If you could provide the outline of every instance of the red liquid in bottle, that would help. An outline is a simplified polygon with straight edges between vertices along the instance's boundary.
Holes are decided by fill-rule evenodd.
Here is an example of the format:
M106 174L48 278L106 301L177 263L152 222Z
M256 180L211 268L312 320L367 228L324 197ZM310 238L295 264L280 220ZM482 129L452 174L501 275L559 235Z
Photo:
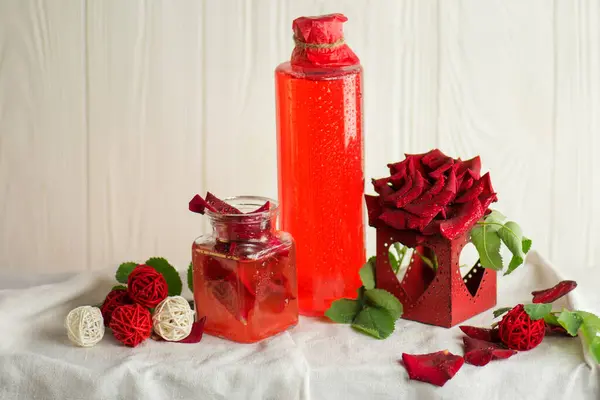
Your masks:
M314 69L296 68L285 62L276 69L278 162L279 195L282 229L292 234L297 245L297 270L300 305L300 313L306 315L323 315L333 301L345 297L355 298L360 282L358 271L365 261L365 249L363 205L364 185L362 119L362 68L358 65L328 69Z
M204 331L209 334L244 343L255 342L276 334L296 325L298 318L298 306L294 256L295 250L294 244L289 234L282 232L274 232L271 240L259 242L221 242L208 235L197 239L192 245L194 298L199 319L206 316Z

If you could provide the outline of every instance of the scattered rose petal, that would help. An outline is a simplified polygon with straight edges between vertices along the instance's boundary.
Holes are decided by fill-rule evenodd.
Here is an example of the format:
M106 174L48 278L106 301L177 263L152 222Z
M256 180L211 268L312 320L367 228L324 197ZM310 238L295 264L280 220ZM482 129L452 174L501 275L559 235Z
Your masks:
M554 287L542 290L534 291L532 293L533 299L533 303L551 303L557 300L576 288L578 284L574 281L566 280L560 282L556 285Z
M209 282L208 284L214 297L226 308L228 312L244 325L247 324L249 313L254 308L255 302L255 298L236 277L235 274L232 273L223 280Z
M464 363L463 357L455 355L446 350L428 354L414 355L403 353L402 358L405 367L408 373L410 379L417 380L433 384L433 385L442 386L450 379L454 376Z
M201 197L197 194L196 194L189 203L189 210L196 213L204 214L206 209L213 212L217 212L217 211L213 206L209 204Z
M175 343L197 343L201 341L203 334L206 317L204 317L199 320L193 323L191 333L185 338Z
M465 352L464 358L467 363L478 366L483 366L487 364L492 360L497 359L506 359L517 353L517 351L508 349L501 345L500 344L473 338L466 336L468 337L463 337Z
M468 326L458 326L468 337L489 342L500 342L499 332L497 328L491 329L478 327Z
M269 210L270 208L270 202L268 201L259 208L249 213L251 214L264 212Z
M206 317L205 317L193 323L191 332L187 337L179 341L172 341L169 343L186 343L188 344L193 343L197 343L201 341L203 334ZM151 338L156 341L166 341L161 337L153 332Z
M207 191L206 197L206 201L209 205L213 206L216 211L223 214L241 214L241 211L222 200L218 198L211 193Z
M573 337L577 337L577 335L575 336L570 335L566 330L566 329L559 325L554 325L546 323L545 333L546 335L559 336L568 337L572 338Z

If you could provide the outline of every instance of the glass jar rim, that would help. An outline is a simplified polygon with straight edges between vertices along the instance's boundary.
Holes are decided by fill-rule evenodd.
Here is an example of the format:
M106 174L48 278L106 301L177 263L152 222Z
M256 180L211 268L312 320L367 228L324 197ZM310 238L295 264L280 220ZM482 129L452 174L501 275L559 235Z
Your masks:
M208 209L205 210L205 214L212 219L217 219L231 217L231 218L248 217L267 217L278 213L279 207L279 203L275 200L268 197L248 195L242 195L238 196L233 196L222 199L226 203L236 208L251 206L257 209L264 205L268 201L270 205L266 211L243 213L245 212L237 213L221 213L212 211Z

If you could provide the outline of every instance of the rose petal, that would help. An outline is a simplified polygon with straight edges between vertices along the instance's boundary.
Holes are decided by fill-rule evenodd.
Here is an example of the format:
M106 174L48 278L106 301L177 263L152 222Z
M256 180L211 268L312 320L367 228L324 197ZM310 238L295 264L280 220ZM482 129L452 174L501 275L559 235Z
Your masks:
M191 332L187 337L175 343L188 343L186 344L196 343L200 342L203 336L204 327L205 325L206 317L204 317L199 320L193 323Z
M406 205L404 209L409 212L416 215L427 219L427 224L449 203L456 197L456 181L454 172L451 171L445 183L445 187L436 195L426 200L417 199L414 203Z
M480 158L481 157L477 156L472 159L460 162L457 172L457 176L462 177L468 172L473 179L477 180L480 178L481 162Z
M403 353L402 358L405 367L408 373L410 379L423 381L438 386L442 386L455 375L464 363L464 359L445 350L438 352L428 354L414 355Z
M429 176L436 179L440 177L453 166L454 162L454 160L450 158L448 158L445 162L436 169L433 171L429 173Z
M468 336L472 338L489 342L500 342L500 338L499 336L498 329L493 329L483 328L471 326L465 326L463 325L458 327Z
M387 225L393 228L400 230L409 229L408 224L408 218L413 215L403 210L389 210L385 210L380 214L379 219Z
M393 193L393 189L389 186L390 181L390 177L385 177L387 178L376 179L372 179L372 183L376 192L381 195L384 194L382 191L386 191L385 195L386 194Z
M456 198L455 201L457 203L464 203L468 201L470 201L477 198L481 195L484 190L484 180L482 179L477 182L477 184L473 186L469 189L463 192L461 196Z
M481 203L477 200L473 200L462 204L458 211L457 215L440 223L440 233L447 239L452 240L466 232L482 217L485 210L481 207Z
M241 211L222 200L218 198L211 193L207 192L205 199L207 203L214 207L219 213L228 214L241 214Z
M218 300L230 314L243 324L247 324L249 313L254 308L255 298L239 280L233 272L223 280L207 282L207 286L209 287L214 298Z
M531 293L533 297L533 303L551 303L566 295L577 287L577 282L570 280L564 280L552 287L547 289L535 291Z
M407 170L407 159L405 159L401 161L400 162L387 164L387 168L388 167L390 171L390 175L394 176L392 175L406 176Z
M425 154L418 154L416 155L406 155L407 159L407 167L408 175L415 176L418 172L422 177L426 177L428 173L425 168L421 161Z
M379 202L379 196L365 195L365 200L367 207L369 226L376 227L379 220L379 216L380 216L383 210Z
M559 336L564 337L577 337L577 335L574 336L570 335L566 329L559 325L556 325L548 324L546 322L545 335Z
M267 202L257 209L249 213L252 214L257 213L261 213L269 210L271 205L271 204L268 200Z
M447 156L442 152L438 149L433 149L422 156L421 162L425 165L432 171L433 171L441 167L451 161L451 165L455 161L450 157Z
M420 172L417 171L415 175L413 180L412 185L409 189L404 195L397 198L394 205L398 208L401 208L410 203L419 197L423 193L425 184L423 177Z
M468 178L462 180L461 185L460 183L459 191L462 192L467 190L471 188L473 185L475 181L472 177L468 177Z
M381 195L385 205L386 204L393 207L398 207L399 202L403 201L406 196L413 186L413 181L412 177L408 176L400 181L399 180L395 186L397 190L385 195Z
M196 194L189 203L189 210L196 213L204 214L205 210L207 209L213 212L217 212L215 208L211 205L207 203L204 199L197 194Z
M465 351L465 361L470 364L478 366L484 366L494 359L506 359L517 353L517 351L506 348L500 344L472 338L470 337L464 337L463 340Z
M497 201L497 196L493 189L491 182L491 178L488 172L485 175L481 177L482 185L483 189L482 193L478 197L483 209L486 211L490 204Z

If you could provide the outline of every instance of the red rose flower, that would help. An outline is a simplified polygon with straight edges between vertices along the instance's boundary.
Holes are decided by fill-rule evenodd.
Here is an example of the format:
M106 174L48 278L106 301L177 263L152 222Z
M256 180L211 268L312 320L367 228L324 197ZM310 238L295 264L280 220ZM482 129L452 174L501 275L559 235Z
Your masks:
M137 266L130 274L128 278L128 292L131 299L136 303L149 308L153 308L168 296L168 286L163 276L152 267L143 264Z
M374 227L387 226L395 229L414 232L416 241L424 235L433 235L440 234L447 239L451 240L468 231L485 213L491 203L498 200L491 184L489 173L480 176L481 163L479 157L464 161L446 156L440 151L436 149L424 154L406 155L406 160L393 164L388 164L392 176L372 181L378 196L365 195L367 205L370 225Z

